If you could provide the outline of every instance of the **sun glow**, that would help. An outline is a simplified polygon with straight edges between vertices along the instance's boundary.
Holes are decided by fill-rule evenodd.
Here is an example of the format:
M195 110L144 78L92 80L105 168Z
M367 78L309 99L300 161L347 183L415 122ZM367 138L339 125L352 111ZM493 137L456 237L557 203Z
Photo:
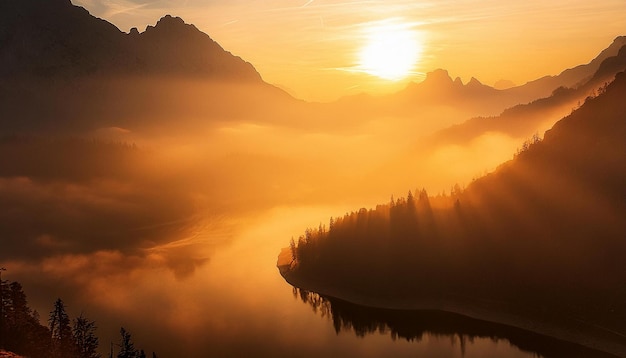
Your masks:
M420 58L423 46L419 34L407 24L387 23L371 27L366 32L366 43L359 53L359 70L374 76L389 80L400 80L411 74Z

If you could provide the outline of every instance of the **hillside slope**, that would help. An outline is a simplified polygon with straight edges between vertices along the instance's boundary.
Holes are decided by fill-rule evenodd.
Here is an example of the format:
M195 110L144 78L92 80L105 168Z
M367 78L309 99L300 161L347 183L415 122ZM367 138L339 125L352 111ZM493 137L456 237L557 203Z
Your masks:
M569 339L588 339L611 352L624 352L626 329L626 310L622 303L626 298L626 264L623 259L626 254L626 188L626 101L626 75L621 72L611 84L595 98L589 98L579 109L560 121L546 134L545 139L528 145L512 160L499 167L495 172L475 181L464 190L456 187L448 197L430 197L423 191L369 210L363 209L332 220L328 229L308 230L293 246L294 263L280 269L290 282L299 282L311 290L343 292L345 300L353 297L375 304L422 302L473 302L484 312L499 311L524 319L531 325L556 327L557 336Z

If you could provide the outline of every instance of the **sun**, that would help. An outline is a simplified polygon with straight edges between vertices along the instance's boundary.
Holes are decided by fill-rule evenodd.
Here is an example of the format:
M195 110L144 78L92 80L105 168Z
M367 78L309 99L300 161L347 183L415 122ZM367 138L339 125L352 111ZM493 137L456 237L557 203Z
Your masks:
M422 43L418 33L409 26L402 24L393 24L388 23L369 27L366 31L366 43L359 53L358 58L359 63L358 70L388 80L400 80L408 76L412 73L420 59L422 51Z

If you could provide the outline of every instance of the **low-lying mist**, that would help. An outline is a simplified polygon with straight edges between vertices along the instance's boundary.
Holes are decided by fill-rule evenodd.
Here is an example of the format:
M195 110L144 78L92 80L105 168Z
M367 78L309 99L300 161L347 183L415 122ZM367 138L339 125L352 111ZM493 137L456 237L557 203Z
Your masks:
M2 121L0 168L0 202L0 231L4 237L0 260L13 278L23 283L34 305L43 315L57 295L67 301L71 310L84 310L99 322L105 340L115 340L116 326L140 327L138 341L167 352L166 340L184 341L199 331L220 332L223 342L235 342L244 328L225 313L211 317L212 306L226 312L241 311L241 320L257 304L246 297L256 290L276 290L266 300L278 300L284 285L274 267L275 255L288 237L299 235L303 227L315 226L356 207L370 207L411 190L425 188L431 195L450 190L456 183L464 185L512 157L523 142L543 127L514 132L506 131L506 121L467 140L432 140L446 135L444 129L464 122L474 114L450 105L425 106L404 114L383 115L355 106L350 112L333 104L315 104L292 100L278 89L265 85L223 85L175 80L159 82L127 80L62 84L49 87L49 98L32 94L48 114L43 116L41 109L26 108L24 122ZM154 329L154 321L178 332L169 339ZM538 119L545 112L535 111ZM29 92L25 84L19 90Z

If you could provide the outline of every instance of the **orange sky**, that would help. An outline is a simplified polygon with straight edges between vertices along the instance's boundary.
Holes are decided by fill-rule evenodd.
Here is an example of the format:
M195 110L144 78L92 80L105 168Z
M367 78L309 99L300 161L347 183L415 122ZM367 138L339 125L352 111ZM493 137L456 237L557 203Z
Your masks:
M452 76L459 76L466 82L473 76L492 86L498 79L507 79L519 84L590 61L617 36L626 34L626 3L622 0L521 0L507 1L485 0L434 1L404 0L250 0L187 0L183 1L163 0L73 0L74 4L84 6L94 15L110 21L125 31L137 26L142 31L165 14L179 16L208 34L226 49L252 63L267 81L281 86L300 98L326 101L358 92L381 93L402 89L408 81L421 81L426 72L439 68L446 68ZM421 44L421 58L409 77L396 81L383 80L357 70L359 53L367 43L367 33L372 26L389 22L401 24L415 33Z

